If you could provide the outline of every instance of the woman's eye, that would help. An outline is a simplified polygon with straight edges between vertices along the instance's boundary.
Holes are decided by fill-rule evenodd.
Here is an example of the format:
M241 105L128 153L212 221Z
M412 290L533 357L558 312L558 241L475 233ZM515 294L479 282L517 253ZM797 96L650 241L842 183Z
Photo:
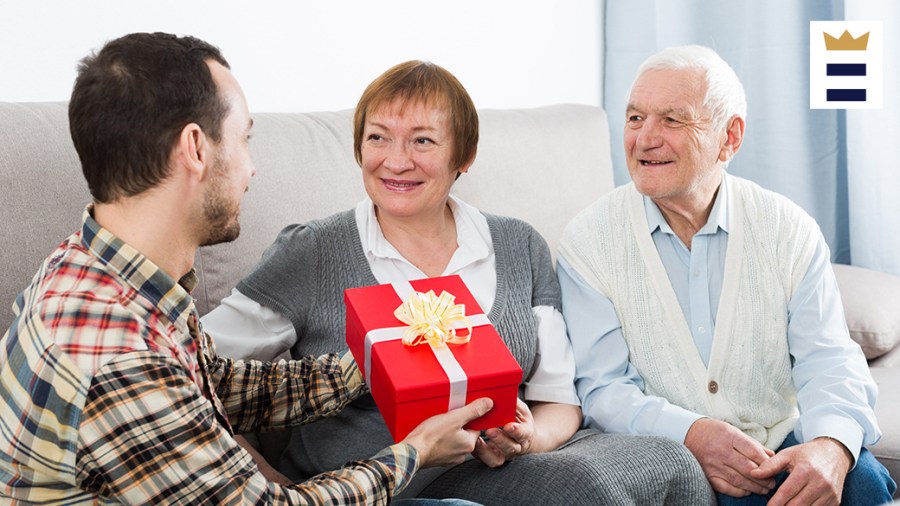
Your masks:
M372 140L377 141L382 139L382 136L378 134L370 134L367 138L368 140Z
M416 138L414 142L417 144L421 145L432 144L433 140L429 138L421 137L420 138Z

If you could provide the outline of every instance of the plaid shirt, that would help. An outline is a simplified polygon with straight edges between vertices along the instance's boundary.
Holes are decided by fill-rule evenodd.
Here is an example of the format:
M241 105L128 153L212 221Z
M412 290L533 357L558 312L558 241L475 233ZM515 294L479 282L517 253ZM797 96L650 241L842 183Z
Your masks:
M177 283L140 253L98 225L86 209L81 230L68 238L42 265L29 287L16 298L14 322L0 343L0 502L57 504L383 504L406 486L419 464L415 448L404 444L392 445L369 460L352 462L339 471L322 474L306 482L286 487L267 482L250 457L231 435L259 428L278 428L310 421L337 412L364 391L359 371L349 354L274 363L236 361L216 356L211 339L203 332L189 291L197 282L193 271Z

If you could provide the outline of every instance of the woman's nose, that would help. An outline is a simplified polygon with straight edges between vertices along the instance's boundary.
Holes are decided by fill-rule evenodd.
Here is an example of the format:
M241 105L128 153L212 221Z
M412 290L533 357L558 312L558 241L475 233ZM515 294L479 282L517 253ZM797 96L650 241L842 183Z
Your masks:
M410 148L404 143L392 143L389 149L388 156L386 157L384 165L388 169L396 172L400 172L408 170L412 168L414 164L410 155Z

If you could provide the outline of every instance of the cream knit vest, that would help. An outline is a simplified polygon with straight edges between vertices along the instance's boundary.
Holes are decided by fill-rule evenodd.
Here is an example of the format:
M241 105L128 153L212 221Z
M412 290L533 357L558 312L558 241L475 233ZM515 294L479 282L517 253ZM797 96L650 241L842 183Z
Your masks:
M648 230L643 200L632 183L618 188L579 214L566 228L560 247L560 253L590 286L612 299L629 349L629 358L644 379L646 395L661 397L690 411L726 421L769 448L776 449L793 429L798 413L787 340L787 303L808 269L819 230L813 219L789 200L743 179L728 175L724 180L728 186L730 222L723 285L708 368L703 364L674 291Z

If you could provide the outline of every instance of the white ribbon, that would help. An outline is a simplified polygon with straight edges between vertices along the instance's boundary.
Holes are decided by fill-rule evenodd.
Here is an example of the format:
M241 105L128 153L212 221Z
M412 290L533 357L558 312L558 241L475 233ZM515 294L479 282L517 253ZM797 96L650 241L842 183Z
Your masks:
M437 348L429 346L450 381L450 393L448 405L448 409L454 409L465 405L467 386L467 376L461 366L447 346ZM387 341L402 339L407 326L397 326L371 330L366 334L364 343L365 369L366 383L371 386L371 349L374 344ZM402 301L406 300L416 291L408 281L390 283ZM467 315L473 327L491 323L484 313L473 315ZM454 325L456 329L466 328L464 321Z

